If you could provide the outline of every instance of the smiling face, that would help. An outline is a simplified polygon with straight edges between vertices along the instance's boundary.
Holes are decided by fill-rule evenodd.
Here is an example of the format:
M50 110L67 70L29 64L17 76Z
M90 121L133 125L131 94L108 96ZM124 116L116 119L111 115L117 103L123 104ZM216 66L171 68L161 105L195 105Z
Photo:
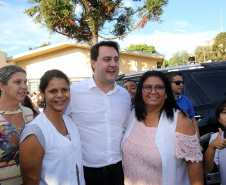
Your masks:
M135 96L137 89L137 84L136 86L135 82L131 81L128 81L122 86L129 92L131 99L132 104L134 101Z
M7 98L11 101L23 102L27 92L28 87L27 85L27 81L26 74L22 72L15 72L8 81L7 85L3 85L1 82L1 95L3 98Z
M163 105L165 101L166 95L165 90L164 88L162 92L156 92L155 88L153 87L164 86L164 84L162 80L158 77L153 76L148 78L143 82L143 86L147 86L148 85L152 86L152 90L148 93L144 92L144 89L142 89L142 96L144 103L147 109L148 108L161 108Z
M94 73L94 79L97 85L103 86L108 85L113 85L116 78L118 74L119 70L119 57L118 53L114 47L102 46L100 46L99 49L99 56L97 57L97 61L91 60L91 65L95 72Z
M61 78L58 78L54 77L53 79L49 81L48 85L45 90L45 91L44 95L41 91L41 95L45 100L46 106L45 111L52 111L63 112L63 111L67 104L70 98L70 93L69 86L65 79Z
M220 113L219 117L219 121L226 129L226 106L223 111Z

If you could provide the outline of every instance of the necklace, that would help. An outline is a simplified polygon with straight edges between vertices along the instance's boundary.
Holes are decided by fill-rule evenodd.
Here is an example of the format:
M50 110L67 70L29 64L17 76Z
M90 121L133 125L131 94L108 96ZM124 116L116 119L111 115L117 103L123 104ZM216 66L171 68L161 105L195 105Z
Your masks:
M0 114L4 114L13 115L11 118L13 121L14 119L16 114L22 112L21 108L20 108L16 111L2 111L1 109Z

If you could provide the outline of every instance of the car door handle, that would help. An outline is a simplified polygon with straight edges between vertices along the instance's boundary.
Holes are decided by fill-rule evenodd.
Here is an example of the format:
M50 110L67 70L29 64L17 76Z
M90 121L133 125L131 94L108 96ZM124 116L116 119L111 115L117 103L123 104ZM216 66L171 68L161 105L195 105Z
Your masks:
M194 116L196 117L194 118L199 119L204 118L204 115L203 114L199 114Z

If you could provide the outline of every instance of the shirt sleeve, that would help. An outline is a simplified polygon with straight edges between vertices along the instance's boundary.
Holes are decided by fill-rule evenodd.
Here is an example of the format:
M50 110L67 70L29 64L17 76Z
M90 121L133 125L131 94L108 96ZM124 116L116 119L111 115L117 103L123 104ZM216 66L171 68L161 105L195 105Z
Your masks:
M20 145L24 140L25 139L30 135L35 135L40 143L45 150L45 146L46 144L44 136L39 126L35 125L30 125L26 127L25 128L21 136L20 141Z
M192 104L190 100L188 99L189 110L188 115L189 113L189 118L193 118L195 115L194 109Z
M194 161L198 162L203 160L203 156L201 152L199 141L197 134L197 132L195 135L191 136L185 135L181 133L177 132L175 134L175 143L176 157L179 159L184 159L187 161L196 162Z

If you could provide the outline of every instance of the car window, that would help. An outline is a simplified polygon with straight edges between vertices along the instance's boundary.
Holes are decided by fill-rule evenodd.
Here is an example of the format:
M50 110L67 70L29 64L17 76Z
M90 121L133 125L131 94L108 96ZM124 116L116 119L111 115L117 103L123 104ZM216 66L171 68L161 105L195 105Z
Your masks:
M205 72L199 73L201 72L196 72L192 73L192 76L197 83L204 89L211 99L215 102L217 102L222 99L225 98L226 88L226 72L224 71L219 71L219 69L216 73L215 71L209 72Z
M191 102L193 106L197 106L202 105L204 104L200 97L199 98L199 94L196 91L191 85L188 80L184 77L183 78L184 82L184 86L182 94L184 94Z

